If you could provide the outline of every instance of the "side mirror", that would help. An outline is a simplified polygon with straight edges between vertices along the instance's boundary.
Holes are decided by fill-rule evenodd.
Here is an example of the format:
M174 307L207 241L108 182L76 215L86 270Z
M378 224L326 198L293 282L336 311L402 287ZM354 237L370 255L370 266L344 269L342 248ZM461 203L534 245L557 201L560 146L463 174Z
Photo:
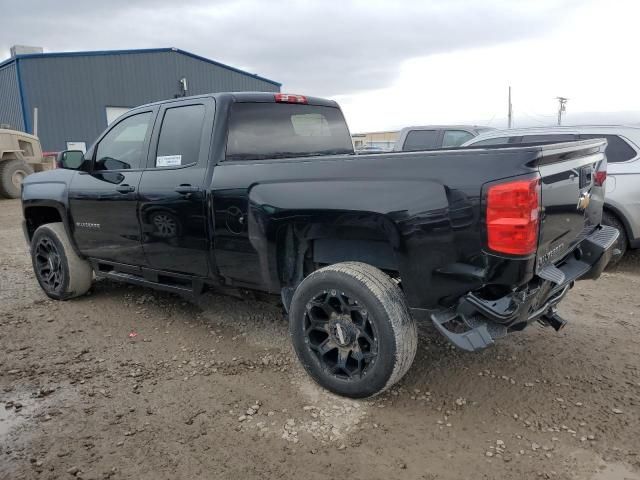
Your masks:
M76 170L80 168L84 161L84 153L79 150L66 150L58 153L56 161L58 168Z

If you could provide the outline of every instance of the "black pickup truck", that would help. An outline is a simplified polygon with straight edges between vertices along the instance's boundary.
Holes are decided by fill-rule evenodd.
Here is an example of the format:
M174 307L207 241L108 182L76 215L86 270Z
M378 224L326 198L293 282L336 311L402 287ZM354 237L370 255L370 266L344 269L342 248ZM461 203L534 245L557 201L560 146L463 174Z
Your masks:
M335 101L277 93L222 93L160 102L136 108L116 120L86 153L67 151L59 155L59 169L32 175L24 181L22 196L25 235L30 245L36 279L49 297L65 300L88 292L94 275L194 296L209 287L228 286L278 294L288 313L292 342L305 369L320 385L340 394L357 398L375 395L397 382L411 366L417 347L417 321L429 321L456 346L469 351L483 348L510 332L521 330L534 321L559 329L565 324L555 308L577 279L597 278L610 259L618 230L600 225L606 175L605 140L595 140L538 146L471 148L355 156L344 116Z

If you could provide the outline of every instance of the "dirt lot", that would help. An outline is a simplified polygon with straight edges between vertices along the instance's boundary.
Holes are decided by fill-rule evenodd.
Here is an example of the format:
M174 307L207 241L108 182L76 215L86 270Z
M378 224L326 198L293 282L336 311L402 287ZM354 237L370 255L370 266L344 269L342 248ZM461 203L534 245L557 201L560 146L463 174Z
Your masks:
M310 382L296 362L288 341L286 323L277 304L210 293L193 303L175 296L99 280L90 295L68 302L49 302L36 285L21 230L19 202L3 200L0 204L0 474L1 479L218 479L290 478L415 479L640 479L640 263L636 254L597 282L579 282L561 307L571 324L560 334L538 326L509 337L482 353L467 354L454 350L427 328L423 329L418 355L411 371L396 388L370 401L351 401L328 394Z

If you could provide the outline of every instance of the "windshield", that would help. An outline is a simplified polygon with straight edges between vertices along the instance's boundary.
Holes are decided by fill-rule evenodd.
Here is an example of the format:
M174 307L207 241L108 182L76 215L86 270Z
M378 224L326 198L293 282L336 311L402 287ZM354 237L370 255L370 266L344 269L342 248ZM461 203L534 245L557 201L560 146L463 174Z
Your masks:
M334 107L278 103L234 103L231 108L226 153L226 160L245 160L268 159L353 153L352 142L343 116L340 110Z

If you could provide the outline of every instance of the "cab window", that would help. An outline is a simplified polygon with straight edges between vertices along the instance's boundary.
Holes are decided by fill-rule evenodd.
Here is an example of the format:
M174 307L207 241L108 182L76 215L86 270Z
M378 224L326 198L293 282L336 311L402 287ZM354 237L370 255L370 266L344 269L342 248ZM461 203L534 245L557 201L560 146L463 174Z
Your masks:
M95 159L94 170L126 170L143 168L146 161L147 152L145 148L147 135L150 127L152 116L150 111L130 116L117 124L104 136L97 146Z
M198 163L205 113L205 106L201 104L170 108L165 111L159 137L155 164L157 168L181 166Z
M442 147L445 148L454 147L458 147L475 136L468 131L460 130L445 130L443 137Z
M403 147L403 151L418 151L423 150L436 149L440 147L439 143L440 131L438 130L410 130L407 135Z

